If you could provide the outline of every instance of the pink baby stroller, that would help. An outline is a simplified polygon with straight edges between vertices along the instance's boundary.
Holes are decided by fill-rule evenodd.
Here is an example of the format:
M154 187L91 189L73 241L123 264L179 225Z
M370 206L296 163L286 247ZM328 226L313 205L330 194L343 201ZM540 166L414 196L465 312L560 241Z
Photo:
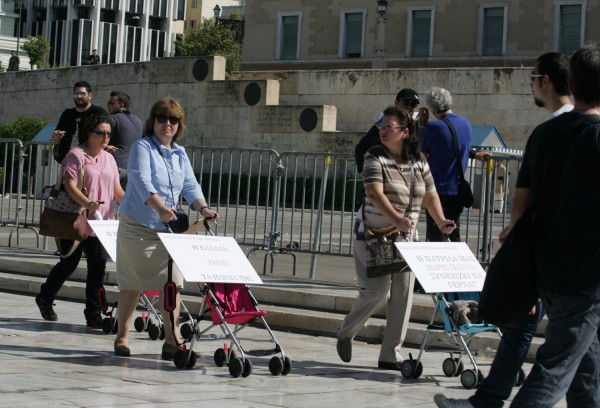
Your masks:
M258 303L247 286L243 284L233 283L203 283L199 285L204 298L200 308L200 317L210 308L212 325L201 331L199 319L194 325L182 326L181 335L190 342L189 350L180 350L175 357L175 365L179 368L190 368L191 362L190 356L195 355L192 351L197 340L231 339L229 345L225 343L223 348L218 348L214 354L214 363L220 367L228 365L230 375L235 378L249 376L252 371L252 364L248 356L267 356L277 354L281 356L273 356L269 362L269 370L272 375L286 375L292 370L292 362L284 353L274 334L269 327L264 317L268 313L257 308ZM236 335L244 328L255 322L260 322L270 336L270 342L275 344L274 349L245 351ZM222 335L209 334L205 333L218 326L222 330Z

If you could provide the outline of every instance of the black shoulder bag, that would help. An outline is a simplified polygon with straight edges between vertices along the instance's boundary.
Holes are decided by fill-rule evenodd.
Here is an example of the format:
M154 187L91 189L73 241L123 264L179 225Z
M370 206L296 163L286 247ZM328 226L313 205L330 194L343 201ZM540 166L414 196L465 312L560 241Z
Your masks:
M458 196L461 203L463 207L468 208L472 207L474 200L472 190L470 184L464 177L464 171L462 167L462 161L459 154L459 150L458 146L457 135L455 129L450 120L445 117L440 119L445 122L448 126L452 135L453 139L455 154L460 177L459 184Z
M551 191L555 193L550 187L550 182L554 181L562 171L566 160L566 152L574 138L570 131L558 145L555 154L551 163L555 163L541 184L540 200L528 207L517 221L489 265L487 271L479 302L479 312L481 317L488 322L504 328L519 328L538 299L536 273L534 235L546 202L549 198ZM596 117L590 119L596 121Z

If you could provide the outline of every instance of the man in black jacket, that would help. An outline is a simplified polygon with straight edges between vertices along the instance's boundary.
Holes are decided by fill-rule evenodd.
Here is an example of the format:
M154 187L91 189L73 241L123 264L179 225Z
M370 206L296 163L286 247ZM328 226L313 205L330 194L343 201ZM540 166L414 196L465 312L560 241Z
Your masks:
M79 145L79 133L85 119L89 116L96 113L108 114L102 107L91 105L92 91L90 84L85 81L77 81L73 88L73 99L75 104L75 108L65 109L62 113L56 128L52 134L52 138L54 145L53 156L57 162L61 163L68 152L72 147Z

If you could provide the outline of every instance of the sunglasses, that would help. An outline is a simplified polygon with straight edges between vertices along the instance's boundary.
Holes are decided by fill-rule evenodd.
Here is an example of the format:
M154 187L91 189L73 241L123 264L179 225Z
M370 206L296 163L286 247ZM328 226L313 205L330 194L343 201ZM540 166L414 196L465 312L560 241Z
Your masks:
M418 105L418 102L414 100L405 100L407 99L403 100L404 104L407 106L414 108Z
M156 119L158 122L159 123L164 124L168 120L170 124L175 125L179 124L180 120L180 118L174 116L156 115Z
M105 131L101 131L93 130L93 134L94 132L97 136L105 138L107 137L110 138L112 134L111 132Z

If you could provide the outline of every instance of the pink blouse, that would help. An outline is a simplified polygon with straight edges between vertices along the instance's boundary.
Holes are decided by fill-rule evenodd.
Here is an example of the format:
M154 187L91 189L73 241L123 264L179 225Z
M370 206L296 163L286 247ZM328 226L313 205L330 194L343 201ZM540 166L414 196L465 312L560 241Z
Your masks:
M87 189L88 197L93 201L103 201L98 210L104 220L115 220L113 212L114 190L115 185L119 180L119 175L116 163L112 155L103 150L96 160L87 154L79 147L73 147L67 154L62 162L63 168L63 178L77 181L82 162L84 166L84 185ZM88 235L95 236L92 229L88 225ZM95 216L91 213L88 213L88 219L94 220Z

